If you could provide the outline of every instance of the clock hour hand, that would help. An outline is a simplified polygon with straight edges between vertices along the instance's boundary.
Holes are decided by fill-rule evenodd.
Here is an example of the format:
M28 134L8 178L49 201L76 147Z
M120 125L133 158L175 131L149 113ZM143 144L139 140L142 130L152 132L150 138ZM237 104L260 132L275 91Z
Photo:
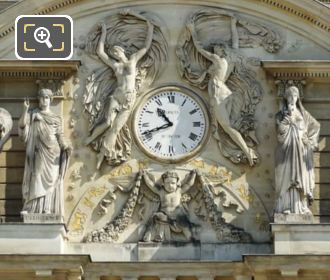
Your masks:
M168 118L165 113L165 110L163 110L159 108L157 108L157 112L159 116L163 117L167 123L173 125L173 124Z
M145 135L158 131L162 129L163 129L173 126L173 124L172 123L169 123L165 124L161 126L154 128L153 129L144 131L142 134Z

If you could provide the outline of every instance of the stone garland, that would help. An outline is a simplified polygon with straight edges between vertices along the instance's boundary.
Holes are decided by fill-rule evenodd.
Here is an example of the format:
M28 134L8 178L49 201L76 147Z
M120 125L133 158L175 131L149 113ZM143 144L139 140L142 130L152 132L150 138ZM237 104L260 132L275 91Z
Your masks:
M242 229L234 226L225 222L225 220L222 216L222 212L219 211L215 201L214 197L210 184L206 182L205 178L201 175L198 176L202 185L203 196L205 204L206 209L209 215L209 220L211 223L217 234L217 238L222 242L227 243L242 242L247 243L252 241L251 236Z
M121 234L128 226L133 214L138 200L138 196L141 184L142 175L139 172L135 181L135 185L133 188L125 205L118 216L111 222L107 223L104 227L98 230L92 232L87 235L85 241L89 243L94 242L112 242L118 240L120 232Z

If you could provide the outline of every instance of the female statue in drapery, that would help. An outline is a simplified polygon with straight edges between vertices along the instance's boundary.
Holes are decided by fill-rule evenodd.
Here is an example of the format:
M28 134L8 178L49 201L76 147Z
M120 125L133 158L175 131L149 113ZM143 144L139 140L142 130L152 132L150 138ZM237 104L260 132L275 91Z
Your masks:
M63 137L62 122L61 117L50 111L50 105L52 97L52 91L48 89L41 89L38 94L39 103L39 107L30 110L30 105L28 99L24 100L23 113L19 121L19 135L26 144L26 155L24 175L22 188L24 204L22 214L27 213L33 213L56 214L63 215L63 181L68 164L71 148L65 141Z
M85 140L86 145L91 145L98 152L97 159L97 170L105 158L110 165L115 165L125 161L129 158L131 149L131 136L126 123L132 111L139 88L144 83L151 83L159 69L160 63L166 56L166 45L158 26L141 14L127 11L123 11L118 16L112 16L109 22L105 21L99 25L99 29L92 33L87 49L91 53L95 52L98 58L107 66L106 70L97 71L88 78L84 103L86 112L90 115L90 134Z
M235 163L242 163L247 162L251 166L255 165L259 159L255 147L258 142L255 135L255 127L254 118L255 106L260 102L262 91L260 85L255 79L255 75L251 70L247 69L243 58L233 51L239 47L239 39L237 31L237 20L233 15L227 14L218 14L214 12L203 11L192 16L187 22L185 32L182 37L177 53L180 59L182 76L192 84L203 89L207 88L209 97L209 101L211 108L211 112L216 122L214 123L215 131L214 136L218 141L219 147L223 155ZM209 42L203 42L203 46L199 38L201 36L207 37L202 33L207 23L207 19L213 20L214 22L223 20L224 18L229 19L230 35L228 38L209 38ZM197 34L197 26L200 32ZM210 43L211 39L215 42Z
M275 213L281 213L288 214L292 213L299 214L312 214L308 207L313 199L314 180L313 157L313 150L317 149L320 124L303 108L299 94L299 88L292 86L285 91L281 110L277 113L276 118L277 133L278 145L276 151L276 157L275 178L277 198Z

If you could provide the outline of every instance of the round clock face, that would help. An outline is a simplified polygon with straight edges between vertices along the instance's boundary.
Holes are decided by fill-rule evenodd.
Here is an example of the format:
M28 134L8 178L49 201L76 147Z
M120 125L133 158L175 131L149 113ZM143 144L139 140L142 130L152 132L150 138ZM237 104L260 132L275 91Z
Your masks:
M148 94L142 101L135 112L134 123L134 130L137 141L141 148L150 156L161 161L172 162L177 162L193 156L199 151L206 139L208 134L209 122L208 114L202 101L196 94L185 89L174 87L167 87L155 91Z

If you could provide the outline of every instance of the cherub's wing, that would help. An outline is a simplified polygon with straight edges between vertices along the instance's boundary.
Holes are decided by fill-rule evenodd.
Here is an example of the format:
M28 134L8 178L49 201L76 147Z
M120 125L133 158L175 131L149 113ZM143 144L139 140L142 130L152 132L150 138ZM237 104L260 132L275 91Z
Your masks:
M146 36L147 32L147 26L146 21L138 17L136 13L126 11L125 13L112 15L104 19L104 21L107 27L107 32L105 48L105 52L109 54L110 49L114 46L120 46L124 49L127 56L128 57L145 47ZM136 87L137 91L142 87L145 87L151 84L154 80L167 60L168 56L168 45L162 29L160 26L165 26L153 15L140 13L141 16L150 20L154 27L152 42L150 47L146 54L139 60L137 67ZM97 25L95 25L89 35L86 49L91 55L96 54L96 50L100 37L101 33Z

